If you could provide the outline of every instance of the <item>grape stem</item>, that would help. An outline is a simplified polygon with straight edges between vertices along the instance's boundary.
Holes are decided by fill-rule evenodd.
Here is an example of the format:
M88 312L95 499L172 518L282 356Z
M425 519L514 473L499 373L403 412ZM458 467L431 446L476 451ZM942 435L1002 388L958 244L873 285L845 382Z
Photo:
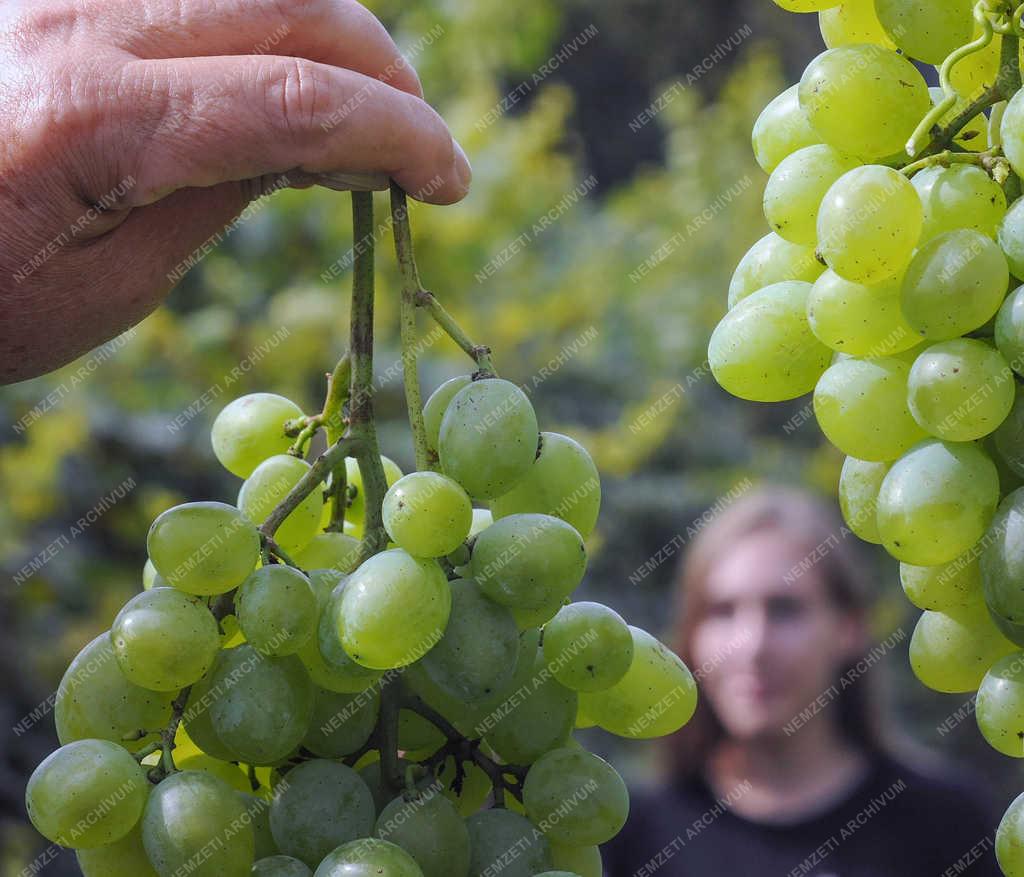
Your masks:
M1009 172L1008 161L1001 155L1001 148L995 148L979 153L944 151L924 157L908 164L900 170L908 177L927 167L937 165L944 167L948 167L953 164L972 164L982 167L987 171L1000 183L1005 180Z
M476 362L478 370L474 377L478 378L493 377L497 374L491 361L491 349L486 346L474 344L432 293L426 290L420 290L415 297L416 305L425 309L442 329Z
M320 417L326 429L328 445L335 445L343 436L346 423L343 417L344 407L347 403L351 379L351 358L347 350L336 366L332 374L328 376L328 391ZM326 529L329 532L343 532L345 513L347 505L347 468L343 458L332 467L330 474L331 483L324 497L331 505L330 521Z
M159 732L160 740L152 744L152 751L160 750L162 754L159 764L149 771L148 776L151 782L158 783L171 774L177 771L172 752L175 747L175 739L177 730L182 720L189 694L192 688L191 684L180 691L172 703L172 716L167 726Z

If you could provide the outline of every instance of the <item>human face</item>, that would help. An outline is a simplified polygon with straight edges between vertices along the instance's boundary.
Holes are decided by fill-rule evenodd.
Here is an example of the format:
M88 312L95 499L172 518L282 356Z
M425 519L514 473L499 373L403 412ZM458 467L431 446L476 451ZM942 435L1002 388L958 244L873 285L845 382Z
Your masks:
M857 618L833 605L821 576L821 563L793 576L790 571L806 557L805 549L790 544L780 533L766 531L747 536L713 567L706 583L705 604L694 633L692 658L696 668L701 668L702 690L729 737L745 740L783 736L785 727L820 695L828 695L844 664L863 647L863 630Z

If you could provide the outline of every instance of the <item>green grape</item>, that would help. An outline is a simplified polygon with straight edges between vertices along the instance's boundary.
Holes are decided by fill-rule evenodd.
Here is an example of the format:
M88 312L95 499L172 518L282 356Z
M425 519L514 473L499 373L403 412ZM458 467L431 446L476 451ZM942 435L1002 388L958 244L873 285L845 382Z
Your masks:
M941 234L963 228L972 229L994 240L1007 209L1005 195L1001 186L979 167L966 164L955 164L949 167L931 166L916 173L911 182L918 195L923 208L923 224L920 237L921 244Z
M137 824L127 834L113 843L93 848L76 851L76 858L83 877L160 877L149 862L142 841L141 826Z
M847 455L866 461L876 462L893 460L927 435L914 420L907 404L906 389L910 366L904 361L891 356L875 359L845 359L834 364L823 374L815 389L813 407L820 427L828 439Z
M771 174L765 189L763 201L764 214L769 224L778 235L791 243L810 248L816 246L818 211L825 194L838 179L859 165L856 160L839 152L830 145L820 144L802 148L783 159Z
M775 233L770 232L754 244L740 260L731 279L728 294L728 305L730 309L753 293L767 286L790 279L812 283L825 271L825 266L817 259L813 248L789 242Z
M47 839L62 846L77 849L89 849L113 843L123 837L136 825L146 803L149 785L142 768L126 749L109 741L88 739L72 742L56 750L35 768L27 784L25 795L26 807L33 826Z
M609 607L593 602L576 602L562 608L545 627L543 645L544 657L556 679L565 686L575 691L597 691L609 688L624 676L632 663L634 652L633 640L626 622Z
M340 632L343 622L340 609L344 591L347 583L347 579L335 586L324 609L321 614L318 626L317 643L320 658L328 669L333 684L325 686L336 692L359 693L382 676L380 671L365 667L353 660L344 649L340 637ZM300 657L306 652L302 650Z
M910 602L921 609L945 612L982 602L982 580L978 556L972 551L948 563L935 566L916 566L904 563L900 563L900 578L904 591Z
M883 481L878 497L877 520L884 547L897 559L914 565L933 566L950 562L968 550L982 537L995 511L999 495L998 477L994 464L980 448L971 443L960 444L928 439L919 443L895 462Z
M275 856L280 852L273 838L270 826L270 814L271 800L253 795L246 792L238 792L237 796L250 820L255 842L255 860L259 860Z
M528 816L547 836L564 843L580 845L593 845L606 842L619 833L626 821L629 810L629 797L625 784L617 772L603 759L581 749L561 748L543 754L530 768L523 786L523 801Z
M880 356L891 355L911 348L920 342L920 337L904 319L900 308L901 278L892 278L872 286L852 282L841 277L832 270L827 270L815 281L807 301L807 316L810 327L817 339L834 350L856 356Z
M157 738L153 733L134 741L125 741L124 737L141 729L165 728L171 717L172 694L155 692L131 683L122 672L116 659L109 632L104 632L84 647L69 665L57 689L54 705L56 731L61 745L84 739L101 739L121 744L130 751L136 751Z
M1000 633L983 605L972 604L945 612L925 611L919 619L912 635L909 651L911 666L918 679L927 687L943 693L960 693L973 691L978 688L988 668L1001 658L1018 648Z
M475 730L484 732L487 744L509 763L529 764L551 749L565 744L573 728L578 704L577 693L561 685L555 678L539 649L532 665L532 675L526 683L508 693L504 701L481 720Z
M347 484L351 498L346 516L361 527L365 516L365 492L362 475L357 461L353 458L346 458ZM389 488L403 476L403 472L394 461L382 454L380 458L384 472L386 484Z
M173 588L159 588L137 594L123 607L114 620L110 633L111 643L121 670L129 681L144 688L165 692L176 691L197 681L210 669L220 649L220 633L216 621L204 602Z
M999 660L988 670L978 690L975 708L975 715L979 729L989 744L1002 754L1017 758L1024 758L1024 652L1016 652Z
M469 536L471 538L477 535L493 523L493 513L488 509L483 509L473 508L473 520L470 531Z
M143 586L146 591L155 587L166 587L170 585L156 570L156 568L151 559L147 558L143 570Z
M452 596L452 606L449 621L442 638L420 661L420 666L436 685L452 697L465 701L473 701L489 695L505 686L514 674L519 643L517 627L509 609L489 599L474 580L456 579L449 583Z
M950 53L971 40L973 20L972 11L972 0L885 0L875 0L875 10L880 23L891 38L906 55L933 65L941 64Z
M293 456L281 454L269 458L262 462L243 483L238 498L239 509L254 523L262 524L275 508L310 469L310 464ZM289 553L298 552L310 542L319 528L323 505L322 490L313 490L283 521L274 534L275 541Z
M829 9L837 4L836 0L773 0L776 5L787 11L800 13L813 12Z
M526 817L507 809L493 808L475 814L465 821L470 835L472 854L468 877L492 877L500 872L503 877L531 877L552 867L550 844L544 835L536 829ZM509 850L516 850L518 854L514 857L509 855Z
M336 759L357 752L368 740L377 722L380 704L379 688L374 687L355 694L336 693L319 687L315 690L312 716L308 730L302 741L302 745L314 754L323 758Z
M541 514L513 514L499 519L476 538L470 562L472 576L486 595L502 605L531 609L540 607L557 598L567 597L581 581L586 567L586 553L582 538L572 526L559 518Z
M398 745L410 760L415 760L413 753L418 753L424 750L429 750L428 754L436 750L445 740L444 736L431 722L410 710L400 710L398 717Z
M912 259L903 280L901 304L905 318L923 337L933 341L949 340L968 333L983 325L996 314L1003 300L1009 279L1006 261L997 245L982 233L967 228L941 234L923 244Z
M236 476L246 479L262 461L272 456L286 453L295 440L284 433L285 421L303 417L303 412L295 403L281 396L268 393L254 393L232 400L216 417L211 430L211 437L214 453L220 463Z
M415 661L440 640L448 620L451 607L451 591L443 571L434 560L415 558L401 549L391 549L371 557L352 574L344 588L336 618L343 648L354 660L366 667L381 670L397 668Z
M219 760L228 762L237 760L238 756L222 742L214 728L209 707L223 692L223 686L213 687L212 683L226 659L234 652L232 648L220 652L212 669L201 679L191 687L182 720L182 724L189 737L201 751Z
M845 0L841 5L819 12L819 28L827 49L845 45L872 44L891 49L897 48L880 23L876 14L873 0Z
M1015 799L1005 813L998 826L995 837L995 848L998 865L1005 877L1022 877L1024 873L1024 793Z
M1019 279L1024 279L1024 198L1018 198L1009 208L997 230L997 241L1007 261L1013 276Z
M400 796L392 800L379 815L374 832L377 837L395 844L410 854L426 877L467 877L470 863L470 837L466 824L451 801L442 794L436 784L412 794Z
M997 462L1002 461L1011 471L1015 476L1024 476L1024 390L1016 389L1014 402L1009 414L996 430L993 435L994 447L998 458Z
M1024 375L1024 285L1010 293L1002 304L997 314L994 326L994 340L997 347L1014 371L1018 374Z
M813 129L799 104L798 85L794 84L772 100L760 114L754 124L752 132L752 146L756 160L763 170L770 174L785 157L804 147L818 144L822 141ZM799 278L781 277L777 280Z
M158 572L168 584L188 593L205 596L225 593L241 584L259 561L260 539L255 526L235 507L216 502L197 502L178 505L164 512L155 519L148 533L147 544L149 556Z
M983 113L979 113L959 131L953 142L970 151L981 151L987 149L989 144L989 121ZM938 124L946 126L954 120L968 104L961 98ZM939 105L945 98L945 93L941 87L928 87L933 106Z
M332 569L345 574L351 573L358 564L360 549L359 540L345 533L329 532L316 534L307 545L292 557L299 569L306 570Z
M493 517L500 518L519 513L541 513L560 518L573 526L585 540L594 531L600 506L601 490L599 473L590 456L584 448L570 437L556 433L542 432L537 457L525 476L507 493L492 500L490 504Z
M309 727L313 704L313 687L301 661L296 656L266 657L248 644L224 652L210 677L209 688L212 699L208 706L212 727L217 737L239 760L258 765L272 764L289 755L303 739Z
M832 351L813 336L806 315L808 298L812 287L806 282L788 281L766 287L744 299L725 315L714 331L709 344L710 367L718 383L732 395L753 401L772 402L795 398L810 391L829 364Z
M1024 100L1018 90L1009 101L1003 113L1000 129L1004 154L1009 161L1014 171L1020 175L1024 169Z
M825 194L818 211L817 224L818 253L836 274L854 283L875 284L900 275L909 263L922 229L923 209L918 193L905 175L892 168L880 165L868 165L853 169L838 179Z
M343 845L331 852L316 869L313 877L424 877L423 873L412 857L400 847L389 842L374 838L362 838Z
M507 381L492 378L476 381L458 391L449 403L441 423L438 451L442 470L461 485L474 499L490 499L508 492L528 471L536 456L538 437L537 419L533 407L525 393L519 387Z
M878 159L900 152L918 124L932 106L926 82L911 61L891 50L874 45L849 45L826 50L809 63L800 80L799 98L812 126L826 143L867 160Z
M552 859L554 867L566 870L581 877L602 877L603 869L601 853L597 846L588 846L580 847L562 844L552 841L551 846Z
M302 862L289 856L278 855L256 861L252 869L252 877L312 877L313 872Z
M455 806L460 816L467 818L481 809L485 804L492 790L490 778L479 766L471 762L463 766L464 773L460 791L456 792L454 786L456 774L453 759L447 759L437 778L444 794Z
M682 660L654 637L642 629L630 626L634 644L634 658L625 676L610 689L581 695L581 703L586 714L594 719L600 727L619 736L641 739L665 736L676 731L690 720L697 706L697 688L694 678Z
M237 764L215 758L203 752L198 752L183 757L179 755L175 760L176 767L181 770L188 770L201 771L217 777L225 782L238 792L245 793L251 790L251 785L247 776Z
M471 375L460 375L446 381L434 391L428 399L423 409L423 417L428 447L436 451L438 446L441 423L445 412L451 400L459 391L472 382Z
M276 794L271 807L270 821L274 839L282 853L297 858L312 868L317 866L332 850L354 839L368 835L373 829L375 811L370 790L355 770L340 763L324 760L311 760L301 764L287 774L283 790Z
M891 466L886 462L870 462L847 456L842 467L838 489L841 512L846 523L855 534L865 541L875 544L881 544L881 537L877 529L876 514L878 494L883 480Z
M1024 489L1018 489L1002 499L982 542L980 566L984 589L985 601L997 624L1009 638L1016 640L1022 638L1016 634L1016 627L1024 624L1024 593L1020 585L1024 564Z
M156 871L163 877L186 874L202 877L248 877L255 857L255 845L253 831L242 802L233 790L220 779L200 771L180 771L170 775L152 790L142 818L142 834L146 852Z
M984 91L992 87L996 83L1000 66L1001 54L1001 36L995 33L990 43L984 48L963 58L954 65L950 72L950 81L958 95L965 101L971 101L978 98ZM980 24L975 23L971 39L976 39L982 32Z
M908 406L917 423L931 435L950 441L964 442L980 438L994 431L1006 418L1014 404L1015 386L1012 372L1001 354L990 345L980 340L961 338L930 345L916 359L908 378Z
M542 627L553 618L565 606L569 604L569 599L557 597L534 609L522 609L514 606L510 610L518 629L522 631L531 628L537 628Z
M263 653L277 656L293 654L314 635L319 615L317 599L308 578L297 569L277 564L256 569L239 588L236 598L237 616L246 641Z
M392 539L414 557L437 558L451 553L467 539L472 522L472 505L469 497L458 483L444 475L429 471L420 471L405 475L388 489L382 504L383 523Z

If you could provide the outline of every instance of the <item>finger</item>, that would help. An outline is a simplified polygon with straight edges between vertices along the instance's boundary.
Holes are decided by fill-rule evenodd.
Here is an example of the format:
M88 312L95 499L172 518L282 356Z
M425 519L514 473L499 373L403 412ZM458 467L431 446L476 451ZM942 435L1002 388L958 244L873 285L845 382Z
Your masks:
M116 14L103 15L99 25L110 37L116 46L142 59L262 54L295 56L354 70L420 97L423 93L418 76L377 17L355 0L176 0L115 0Z
M306 172L380 173L391 177L415 198L441 204L457 201L466 195L471 174L468 163L439 115L422 100L362 74L298 58L241 56L130 62L118 82L119 106L126 117L113 130L130 132L131 139L119 169L137 181L129 194L129 205L149 203L179 188L211 185L297 169Z

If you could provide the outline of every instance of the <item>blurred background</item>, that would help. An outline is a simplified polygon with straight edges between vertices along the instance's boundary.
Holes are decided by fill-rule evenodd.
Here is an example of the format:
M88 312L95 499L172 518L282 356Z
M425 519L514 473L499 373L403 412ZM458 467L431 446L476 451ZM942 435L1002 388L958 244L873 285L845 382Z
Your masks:
M421 276L475 339L492 346L498 372L528 389L544 429L569 433L589 448L602 473L603 506L581 595L607 603L654 633L664 632L677 564L707 511L763 480L800 484L834 500L842 457L820 435L804 399L775 406L741 402L720 391L705 366L707 337L725 309L729 275L743 252L767 231L760 209L764 176L751 155L748 132L764 104L795 80L821 44L816 15L789 15L764 0L672 4L647 0L462 0L382 0L370 4L418 69L429 99L448 120L475 168L472 192L452 208L414 207L412 221ZM7 671L0 706L0 876L19 875L44 846L23 815L23 789L31 769L57 745L51 712L53 691L69 661L140 587L146 534L152 518L175 503L203 498L234 502L239 483L212 458L208 427L230 399L254 390L282 393L312 412L321 406L325 375L346 347L351 239L348 196L318 189L280 192L259 203L188 274L165 306L127 334L54 374L0 390L0 664ZM969 697L928 692L911 675L905 654L916 614L901 592L895 561L861 543L879 595L872 626L878 641L904 633L871 672L883 677L892 718L920 743L973 768L1003 801L1019 792L1019 777L977 734ZM383 451L409 471L413 456L397 371L397 282L390 234L378 240L377 410ZM636 781L655 771L654 747L597 733L585 741ZM425 396L447 377L470 371L468 359L436 333L425 342L420 375ZM52 877L78 873L69 853L44 866Z

